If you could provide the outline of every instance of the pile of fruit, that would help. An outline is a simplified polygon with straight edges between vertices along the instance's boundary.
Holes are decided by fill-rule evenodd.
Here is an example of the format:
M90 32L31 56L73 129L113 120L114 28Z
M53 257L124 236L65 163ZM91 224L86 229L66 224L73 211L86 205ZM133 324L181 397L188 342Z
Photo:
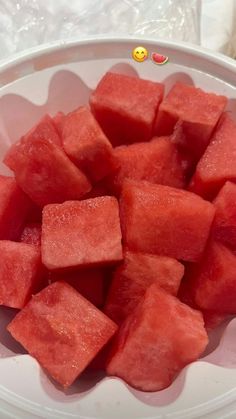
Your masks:
M236 314L236 183L236 123L226 111L227 97L205 92L195 86L176 83L164 97L164 84L123 75L107 72L91 95L89 104L66 115L60 112L53 117L46 115L8 151L3 162L14 172L14 177L0 176L0 304L17 309L15 317L8 326L8 330L56 381L65 387L69 387L86 368L104 369L108 375L122 378L133 387L146 391L157 391L169 386L183 367L199 358L208 344L208 330L216 326L229 315Z

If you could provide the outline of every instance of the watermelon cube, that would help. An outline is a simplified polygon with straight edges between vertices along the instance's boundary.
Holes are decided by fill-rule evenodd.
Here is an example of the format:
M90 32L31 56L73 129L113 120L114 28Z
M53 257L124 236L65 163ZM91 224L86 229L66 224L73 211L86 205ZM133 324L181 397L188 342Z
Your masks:
M40 223L27 223L24 228L22 232L20 240L21 242L38 246L42 245L41 244L41 235L42 227Z
M185 136L185 146L190 151L197 161L205 150L210 140L211 135L227 103L227 98L224 96L220 96L212 93L208 93L196 87L177 82L169 92L159 107L159 111L156 122L155 131L156 135L170 135L173 131L175 125L178 120L182 120L182 125Z
M152 138L154 119L160 103L163 97L164 89L163 84L125 75L108 72L100 81L96 89L92 94L90 98L90 104L92 111L103 130L113 145L120 145L134 142L147 141Z
M203 318L201 313L183 304L175 297L167 293L156 285L152 284L147 290L144 298L131 315L127 317L114 340L113 346L107 366L107 371L108 375L118 376L134 387L143 391L156 391L161 390L169 386L180 371L184 367L188 364L198 359L206 347L208 339L204 326Z
M213 237L228 246L234 251L236 252L236 184L228 181L221 189L213 203L215 205L216 209L215 219L214 220L212 229Z
M43 272L41 262L40 250L35 246L23 243L19 243L6 240L0 240L0 256L1 260L0 267L0 304L3 305L14 308L22 308L30 298L33 292L37 291L44 284L43 279Z
M178 294L178 298L184 303L188 305L192 308L201 311L203 315L205 327L208 331L212 330L219 326L222 322L226 320L229 315L217 311L217 306L215 310L205 310L199 307L196 303L194 299L194 283L195 279L198 274L198 269L199 265L194 263L194 264L189 263L185 265L185 274L180 286Z
M202 309L216 311L220 313L236 314L236 255L222 244L214 241L209 244L205 254L201 262L199 263L196 275L193 277L191 285L195 303Z
M203 254L215 213L215 209L213 205L194 194L187 191L162 185L155 185L144 181L140 182L126 180L123 185L120 202L121 223L124 242L130 250L163 255L186 261L197 261Z
M106 302L104 312L119 325L135 308L145 293L146 289L152 284L154 283L165 289L169 293L176 295L182 278L184 273L184 266L176 260L165 256L160 256L140 253L136 252L126 251L124 254L124 260L120 266L116 268Z
M56 144L60 146L61 145L61 141L57 131L53 120L49 115L45 115L45 116L41 118L39 122L33 127L29 131L24 137L28 138L29 140L29 137L31 141L36 140L43 139Z
M45 206L43 211L42 234L42 259L44 264L47 268L52 270L57 269L82 267L107 264L120 261L123 257L122 253L120 224L118 202L114 197L100 197L81 201L69 201L62 204L53 204Z
M60 138L62 137L63 124L64 122L65 114L62 112L57 112L52 119L52 121Z
M88 269L82 269L74 271L64 272L60 273L56 272L50 272L49 278L50 282L54 282L59 280L66 282L73 287L82 295L93 304L98 307L102 307L104 303L104 290L105 274L104 269L94 268Z
M106 176L116 168L115 160L113 154L113 149L111 144L103 132L90 110L86 107L81 107L75 111L70 113L65 117L63 122L62 139L64 150L69 157L88 177L93 182L97 182Z
M220 313L216 311L203 310L202 312L204 320L205 327L208 332L214 329L215 329L219 326L230 317L230 316L224 313Z
M14 172L16 180L19 185L30 197L38 206L42 207L49 203L63 202L70 199L79 199L92 188L86 177L69 159L61 148L53 142L51 142L44 138L38 138L28 135L14 145L10 149L3 162Z
M114 149L114 154L117 161L118 169L115 173L109 176L109 180L111 191L119 194L123 183L124 179L145 180L154 183L162 184L181 188L185 186L184 171L181 160L175 145L171 143L170 139L166 136L161 138L154 138L151 142L145 143L137 143L126 146L121 146Z
M235 182L236 180L236 124L226 112L221 119L210 143L198 164L196 170L189 187L190 190L208 199L213 199L224 184L228 180Z
M15 179L11 177L0 175L0 240L16 240L20 237L21 231L28 215L32 208L32 204L29 198L25 194L19 187L16 183Z
M17 341L21 343L24 347L58 383L65 387L70 386L117 330L117 326L106 316L83 297L72 287L60 281L50 285L32 298L22 311L16 315L12 322L8 326L8 330Z

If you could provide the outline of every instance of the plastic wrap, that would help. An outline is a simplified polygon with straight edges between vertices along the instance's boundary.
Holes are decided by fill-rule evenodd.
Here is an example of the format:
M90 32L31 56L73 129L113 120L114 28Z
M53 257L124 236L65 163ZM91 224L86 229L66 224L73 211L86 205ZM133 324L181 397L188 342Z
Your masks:
M51 41L68 39L90 35L104 34L109 35L144 35L148 37L187 41L198 44L200 40L200 2L196 0L82 0L17 0L0 1L0 58L4 58L10 54Z

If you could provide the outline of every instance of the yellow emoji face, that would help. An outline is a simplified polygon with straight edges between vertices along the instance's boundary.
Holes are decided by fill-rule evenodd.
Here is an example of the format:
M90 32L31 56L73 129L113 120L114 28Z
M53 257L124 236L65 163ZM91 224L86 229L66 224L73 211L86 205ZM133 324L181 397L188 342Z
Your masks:
M139 46L135 48L134 49L132 52L132 56L134 60L138 62L142 62L147 59L148 55L148 53L147 49L141 46Z

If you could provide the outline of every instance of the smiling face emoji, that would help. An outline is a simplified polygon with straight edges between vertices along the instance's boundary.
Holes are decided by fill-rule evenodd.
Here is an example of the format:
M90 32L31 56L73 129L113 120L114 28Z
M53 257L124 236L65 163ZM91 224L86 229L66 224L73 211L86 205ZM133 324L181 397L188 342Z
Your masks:
M132 53L132 56L134 60L138 62L142 62L147 59L148 55L148 53L147 49L141 46L135 47Z

